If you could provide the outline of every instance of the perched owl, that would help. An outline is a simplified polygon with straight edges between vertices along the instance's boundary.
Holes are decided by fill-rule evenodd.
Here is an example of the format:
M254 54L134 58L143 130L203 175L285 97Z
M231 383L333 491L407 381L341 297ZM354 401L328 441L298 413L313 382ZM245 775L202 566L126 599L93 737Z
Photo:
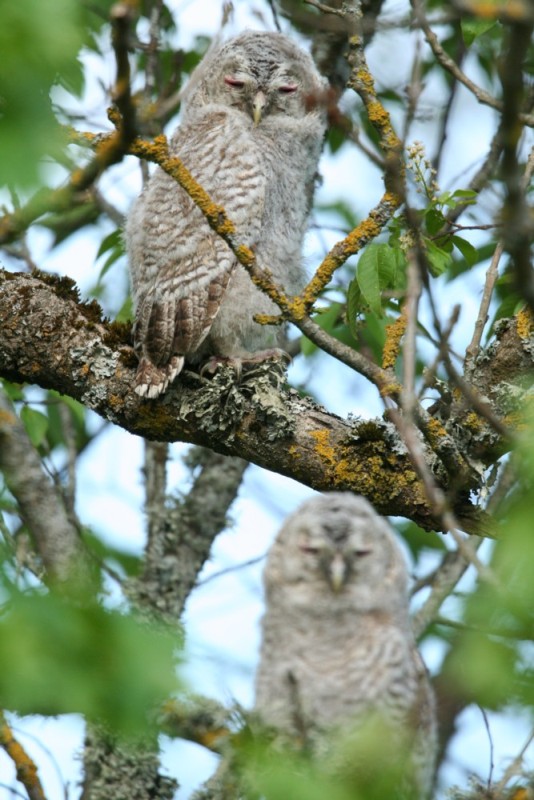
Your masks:
M171 141L171 153L181 158L195 179L226 212L237 228L237 240L253 249L260 267L270 269L275 279L292 295L302 287L301 251L326 124L323 98L325 85L310 56L283 34L248 31L209 52L192 75L182 108L182 120ZM279 345L280 330L258 325L252 318L257 313L277 313L275 305L257 288L225 242L213 231L185 191L159 168L133 207L125 228L135 312L134 340L139 362L134 391L151 399L161 394L183 367L185 359L196 363L206 356L241 358Z
M306 744L317 756L325 753L335 775L338 771L360 788L380 781L396 760L394 795L412 798L427 798L432 785L436 744L434 697L411 631L408 607L408 575L405 560L389 526L364 498L347 493L333 493L311 498L286 521L269 554L265 571L266 609L260 659L256 680L256 706L264 723ZM383 795L369 790L365 797Z

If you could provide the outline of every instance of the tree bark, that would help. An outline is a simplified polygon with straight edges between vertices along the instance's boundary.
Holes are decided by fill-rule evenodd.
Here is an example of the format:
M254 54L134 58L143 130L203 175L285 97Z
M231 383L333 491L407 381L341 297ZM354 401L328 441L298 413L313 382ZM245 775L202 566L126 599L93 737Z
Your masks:
M29 382L68 395L108 420L134 434L157 441L181 441L205 446L224 455L233 455L292 478L319 491L346 490L367 496L380 514L407 516L429 531L439 525L432 516L423 487L414 470L407 451L391 423L382 419L345 421L292 390L281 388L281 376L268 365L262 365L237 380L231 369L222 368L209 380L187 370L165 395L156 401L139 398L132 389L136 360L130 341L130 326L103 321L98 303L80 303L73 281L44 274L10 273L0 270L0 376L15 382ZM453 505L457 517L466 532L491 535L489 517L469 499L469 492L478 486L466 483L457 492ZM430 448L425 445L428 463L440 486L446 489L449 482L447 471Z

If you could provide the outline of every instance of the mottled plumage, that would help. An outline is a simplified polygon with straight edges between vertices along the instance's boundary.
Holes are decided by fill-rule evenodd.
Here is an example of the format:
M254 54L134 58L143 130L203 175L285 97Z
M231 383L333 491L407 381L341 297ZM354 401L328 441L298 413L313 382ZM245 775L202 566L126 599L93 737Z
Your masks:
M397 758L399 795L427 797L432 782L436 745L434 701L426 671L412 635L408 609L408 577L405 559L388 525L364 498L347 493L332 493L312 498L288 518L274 543L265 568L266 611L263 621L263 637L256 683L256 706L264 722L280 731L306 741L317 754L328 752L328 737L333 733L347 736L330 757L334 771L352 774L364 784L373 757L378 759L378 772L386 774L390 764ZM378 754L362 753L362 744L371 747L367 734L358 740L358 730L372 722L379 722Z
M193 176L217 204L221 204L237 228L237 240L254 249L259 266L270 269L274 277L291 294L302 288L301 251L325 127L325 112L321 102L325 85L310 56L282 34L249 31L209 51L192 75L182 108L182 120L171 141L171 152L181 158ZM259 325L252 320L257 313L277 313L274 304L256 288L225 242L213 232L186 192L159 167L129 214L126 233L135 311L135 348L140 361L134 389L142 396L157 397L183 368L185 358L196 363L206 355L238 358L279 344L279 329Z

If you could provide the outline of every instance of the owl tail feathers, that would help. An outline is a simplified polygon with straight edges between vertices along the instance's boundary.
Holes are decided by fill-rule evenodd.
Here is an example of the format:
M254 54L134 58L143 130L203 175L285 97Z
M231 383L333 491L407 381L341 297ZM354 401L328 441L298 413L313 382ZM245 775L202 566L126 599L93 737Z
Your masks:
M165 366L159 367L155 365L145 356L141 357L134 383L134 390L139 396L154 399L161 395L166 390L168 386L181 371L184 364L184 356L174 355Z

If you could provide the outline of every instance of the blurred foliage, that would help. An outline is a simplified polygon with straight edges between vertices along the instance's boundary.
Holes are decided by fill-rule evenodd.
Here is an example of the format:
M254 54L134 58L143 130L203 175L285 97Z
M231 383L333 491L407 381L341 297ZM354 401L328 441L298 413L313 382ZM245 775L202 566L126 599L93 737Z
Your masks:
M55 116L50 96L50 90L54 84L59 84L79 98L84 90L84 70L78 57L83 46L93 46L111 5L110 0L98 0L88 3L65 0L28 0L22 4L10 0L0 0L0 50L4 67L0 74L0 138L2 142L2 158L0 162L0 185L9 184L26 188L37 184L41 175L41 162L45 156L57 157L65 144L65 136Z
M147 729L150 717L169 694L178 689L175 656L180 643L170 631L138 619L131 615L105 609L88 598L86 603L66 602L65 598L31 589L22 594L10 587L10 597L0 616L0 705L19 714L36 714L52 715L79 712L92 721L102 723L122 735L138 736Z

